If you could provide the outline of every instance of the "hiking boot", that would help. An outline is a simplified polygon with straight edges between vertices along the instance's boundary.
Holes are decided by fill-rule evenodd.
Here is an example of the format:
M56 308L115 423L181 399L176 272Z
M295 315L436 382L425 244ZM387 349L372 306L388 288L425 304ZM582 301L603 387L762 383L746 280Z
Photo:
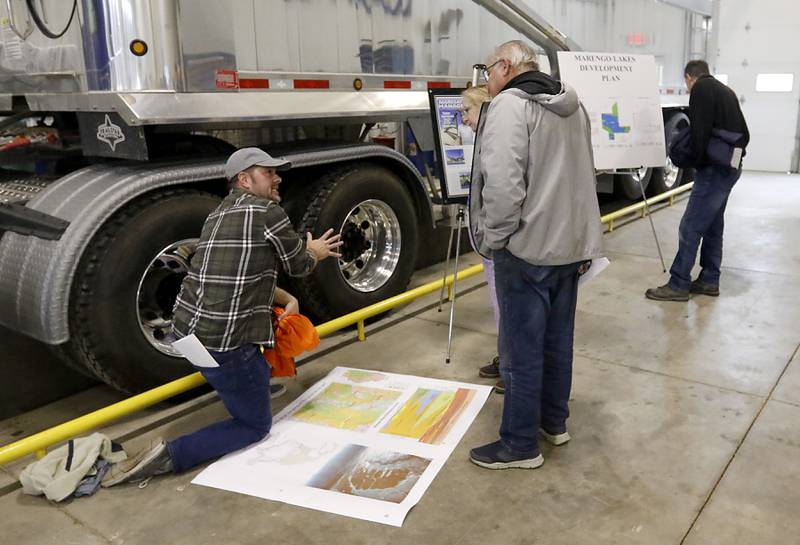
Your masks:
M490 469L507 469L511 468L532 469L538 468L543 464L544 460L542 455L538 454L534 456L522 456L516 455L506 448L500 441L498 441L479 447L470 450L470 461L479 466Z
M501 379L502 380L498 380L494 387L493 391L498 394L499 394L503 395L505 390L503 380Z
M489 364L484 366L479 369L479 376L485 378L500 378L499 363L499 356L494 356Z
M158 439L132 457L113 465L103 478L101 483L104 488L127 482L139 482L154 476L172 472L173 466L166 443L163 439Z
M270 399L275 399L286 393L287 389L285 385L281 384L270 384Z
M567 431L560 433L551 433L541 428L540 430L540 434L546 441L555 446L559 446L564 444L568 442L571 438Z
M689 291L682 291L673 289L667 284L656 288L648 289L645 294L648 299L660 301L679 301L684 302L689 300Z
M692 281L690 288L690 293L697 294L705 295L714 297L718 297L720 293L719 290L719 286L703 282L699 279Z

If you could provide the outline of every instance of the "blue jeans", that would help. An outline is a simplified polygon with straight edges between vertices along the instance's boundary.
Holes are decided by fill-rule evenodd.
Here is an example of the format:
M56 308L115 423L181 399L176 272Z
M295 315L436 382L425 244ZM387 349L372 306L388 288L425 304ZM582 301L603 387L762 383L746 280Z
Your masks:
M535 266L517 258L505 249L494 253L495 275L498 300L500 308L500 329L499 344L500 370L505 386L504 403L500 434L503 445L517 455L534 457L539 453L537 436L540 427L554 434L565 432L569 414L568 403L572 382L573 340L579 263L556 266Z
M679 248L670 270L670 280L668 285L675 290L688 291L691 284L691 271L694 266L698 249L702 238L702 247L700 251L700 265L702 269L698 279L705 283L717 286L719 282L722 255L724 220L724 213L729 195L740 175L740 171L731 168L718 166L709 166L697 170L694 183L688 203L679 227Z
M167 446L173 465L174 472L179 473L263 439L271 430L272 420L270 400L270 370L257 345L249 344L227 352L209 352L220 365L213 368L196 368L216 391L226 408L233 418L225 421L218 422L169 442Z

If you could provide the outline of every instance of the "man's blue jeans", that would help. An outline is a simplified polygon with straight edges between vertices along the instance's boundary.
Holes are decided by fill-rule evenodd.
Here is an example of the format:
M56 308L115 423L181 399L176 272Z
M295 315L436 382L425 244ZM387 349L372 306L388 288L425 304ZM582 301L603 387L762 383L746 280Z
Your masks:
M226 408L233 418L225 421L215 423L190 434L182 436L168 443L167 447L172 460L174 472L179 473L205 462L242 448L262 439L269 433L272 423L270 399L270 370L257 345L249 344L228 352L209 352L220 366L212 368L196 368L216 391Z
M500 435L502 443L516 455L533 457L539 453L537 436L540 427L553 434L565 432L572 378L573 340L579 263L557 266L536 266L519 259L504 249L494 253L495 277L500 313L500 331L499 340L500 372L505 385L504 404Z
M670 280L668 285L675 290L689 291L691 283L691 271L694 266L701 239L700 265L702 269L698 279L702 282L716 286L719 282L722 255L724 220L724 213L729 195L740 175L740 171L725 166L709 166L697 170L694 183L688 203L679 227L679 248L670 270Z

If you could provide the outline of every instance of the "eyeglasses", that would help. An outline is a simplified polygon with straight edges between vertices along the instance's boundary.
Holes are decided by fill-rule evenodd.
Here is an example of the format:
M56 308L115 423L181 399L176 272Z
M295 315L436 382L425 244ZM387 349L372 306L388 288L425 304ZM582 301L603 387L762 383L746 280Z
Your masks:
M488 82L491 68L495 66L497 64L503 61L505 59L499 59L490 65L483 68L482 73L484 80Z

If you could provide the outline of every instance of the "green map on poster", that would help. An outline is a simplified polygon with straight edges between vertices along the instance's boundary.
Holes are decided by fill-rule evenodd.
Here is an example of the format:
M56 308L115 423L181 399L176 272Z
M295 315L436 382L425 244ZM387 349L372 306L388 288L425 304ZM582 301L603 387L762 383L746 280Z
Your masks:
M338 383L332 383L293 414L291 418L308 423L343 429L357 430L370 426L384 414L393 404L401 394L401 391L374 388Z

